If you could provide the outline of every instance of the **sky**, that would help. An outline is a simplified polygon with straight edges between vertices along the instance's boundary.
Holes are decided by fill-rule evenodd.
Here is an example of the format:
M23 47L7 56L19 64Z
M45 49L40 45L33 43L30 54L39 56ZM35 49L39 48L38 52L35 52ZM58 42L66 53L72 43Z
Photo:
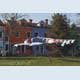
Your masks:
M33 20L33 22L39 22L41 20L49 19L47 20L51 21L52 17L53 14L51 13L26 13L28 14L28 18L34 19ZM71 23L77 23L78 21L79 20L80 20L79 16L74 13L66 13L68 19L70 19Z
M29 17L33 19L34 22L40 22L38 21L48 19L50 22L51 18L51 14L49 13L29 13Z
M37 22L37 23L41 20L43 20L48 19L50 24L51 20L52 20L52 15L55 13L19 13L22 15L27 15L26 18L27 20L32 19L33 19L33 22ZM79 20L80 22L80 20L79 16L75 13L65 13L67 16L68 19L70 19L71 23L78 23L79 22L80 24ZM12 15L15 14L14 12ZM64 14L64 13L63 13L63 14Z

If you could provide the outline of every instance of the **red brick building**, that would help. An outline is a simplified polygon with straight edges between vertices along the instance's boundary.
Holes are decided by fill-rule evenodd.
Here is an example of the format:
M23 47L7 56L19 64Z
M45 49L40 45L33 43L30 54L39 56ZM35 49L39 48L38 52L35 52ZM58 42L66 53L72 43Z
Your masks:
M15 54L14 49L13 51L13 46L14 44L23 43L26 39L31 37L32 33L32 26L36 26L36 25L34 22L33 24L31 18L29 22L28 23L25 19L19 20L18 21L13 18L11 19L13 20L7 20L8 22L8 26L7 24L6 30L8 34L9 41L10 45L10 52L12 52L12 50ZM30 48L27 46L23 47L25 46L20 46L19 48L18 46L17 52L18 54L25 55L31 55L32 51L31 53L31 48Z

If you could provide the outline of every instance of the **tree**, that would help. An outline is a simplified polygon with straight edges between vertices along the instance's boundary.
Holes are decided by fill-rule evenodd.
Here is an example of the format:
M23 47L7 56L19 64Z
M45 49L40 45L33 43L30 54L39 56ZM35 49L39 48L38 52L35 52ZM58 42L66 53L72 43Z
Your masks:
M20 19L24 19L29 16L25 13L0 13L0 19L2 16L2 20L5 22L7 22L5 28L5 36L7 36L10 43L9 46L9 54L7 55L10 55L13 51L13 44L11 42L11 37L14 32L15 34L15 29L16 25L17 27L21 25Z
M64 14L57 13L53 15L52 18L51 24L52 28L50 29L48 33L50 35L48 36L54 38L59 39L69 39L70 38L69 33L70 29L70 25L69 24L70 20L68 20L66 15ZM62 56L63 58L63 56L68 54L69 46L65 45L67 46L61 47L60 45L55 45L57 46L56 50L54 45L53 47L54 49L53 50L53 56L54 54L57 55Z
M68 32L69 35L68 38L74 39L78 39L78 34L76 30L76 26L73 22L73 25L72 23L69 30L69 34Z
M66 16L66 15L61 14L57 13L56 14L55 13L53 17L52 15L52 33L55 34L56 38L60 38L58 39L62 38L61 39L67 38L69 25L69 21Z
M71 49L70 50L72 54L72 56L77 55L77 50L78 52L77 47L78 45L79 47L79 39L80 41L78 33L76 29L77 29L76 25L73 23L70 28L69 31L69 38L77 40L75 42L75 43L70 46ZM76 54L75 55L75 53L76 53Z
M3 20L12 19L10 18L15 17L15 19L19 19L26 18L27 17L28 19L29 15L25 13L0 13L0 17L1 16Z

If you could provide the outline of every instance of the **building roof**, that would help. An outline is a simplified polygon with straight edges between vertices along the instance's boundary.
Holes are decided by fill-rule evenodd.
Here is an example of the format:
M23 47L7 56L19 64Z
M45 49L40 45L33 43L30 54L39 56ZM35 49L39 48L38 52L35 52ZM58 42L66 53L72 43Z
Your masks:
M4 22L0 20L0 25L3 26L7 25L12 27L16 26L14 27L19 27L19 26L23 27L27 27L38 28L45 28L50 29L51 27L52 26L48 24L46 25L45 21L44 23L40 21L40 23L35 23L28 21L25 19L18 20L12 19L11 20L7 20L7 21L3 23ZM44 24L41 24L42 23ZM43 25L43 26L42 27L42 25Z

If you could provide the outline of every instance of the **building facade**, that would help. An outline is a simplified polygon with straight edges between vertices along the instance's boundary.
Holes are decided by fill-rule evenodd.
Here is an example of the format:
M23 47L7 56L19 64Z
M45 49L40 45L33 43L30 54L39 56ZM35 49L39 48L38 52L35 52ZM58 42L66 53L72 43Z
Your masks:
M44 21L41 21L39 26L33 27L32 28L32 37L35 37L35 40L33 40L37 42L37 37L47 37L48 28L44 25ZM48 52L46 48L46 45L41 45L37 46L33 46L32 49L33 55L38 56L39 55L40 56L45 55L46 56Z
M0 55L3 56L5 55L4 51L5 49L4 36L4 30L3 26L0 26Z
M14 55L17 55L15 54L23 56L21 55L31 55L32 52L30 48L27 47L29 46L18 46L18 48L16 49L14 48L14 44L23 43L26 39L31 37L32 32L32 28L31 27L27 22L28 21L24 20L19 21L13 20L12 23L9 21L10 26L9 24L10 28L9 38L10 46L10 52ZM12 24L13 24L13 25L12 26ZM13 52L14 53L12 53L12 52Z
M11 55L9 56L14 55L18 55L23 56L27 55L25 56L30 55L28 56L32 55L36 55L34 56L41 55L39 56L46 55L47 55L47 51L48 52L46 48L46 45L34 46L31 47L27 46L22 45L24 46L22 46L14 47L15 44L23 43L26 39L34 38L35 36L35 40L33 41L37 41L37 37L36 39L37 36L42 37L47 37L48 27L47 29L48 25L48 20L46 19L44 23L44 21L40 21L39 25L36 24L38 23L33 23L31 18L28 23L27 20L24 19L20 20L16 20L14 17L10 20L6 20L8 21L3 23L2 21L2 24L0 22L0 26L1 25L3 25L3 27L0 27L0 53L2 52L4 53L3 56L6 55ZM4 51L6 52L3 52Z

